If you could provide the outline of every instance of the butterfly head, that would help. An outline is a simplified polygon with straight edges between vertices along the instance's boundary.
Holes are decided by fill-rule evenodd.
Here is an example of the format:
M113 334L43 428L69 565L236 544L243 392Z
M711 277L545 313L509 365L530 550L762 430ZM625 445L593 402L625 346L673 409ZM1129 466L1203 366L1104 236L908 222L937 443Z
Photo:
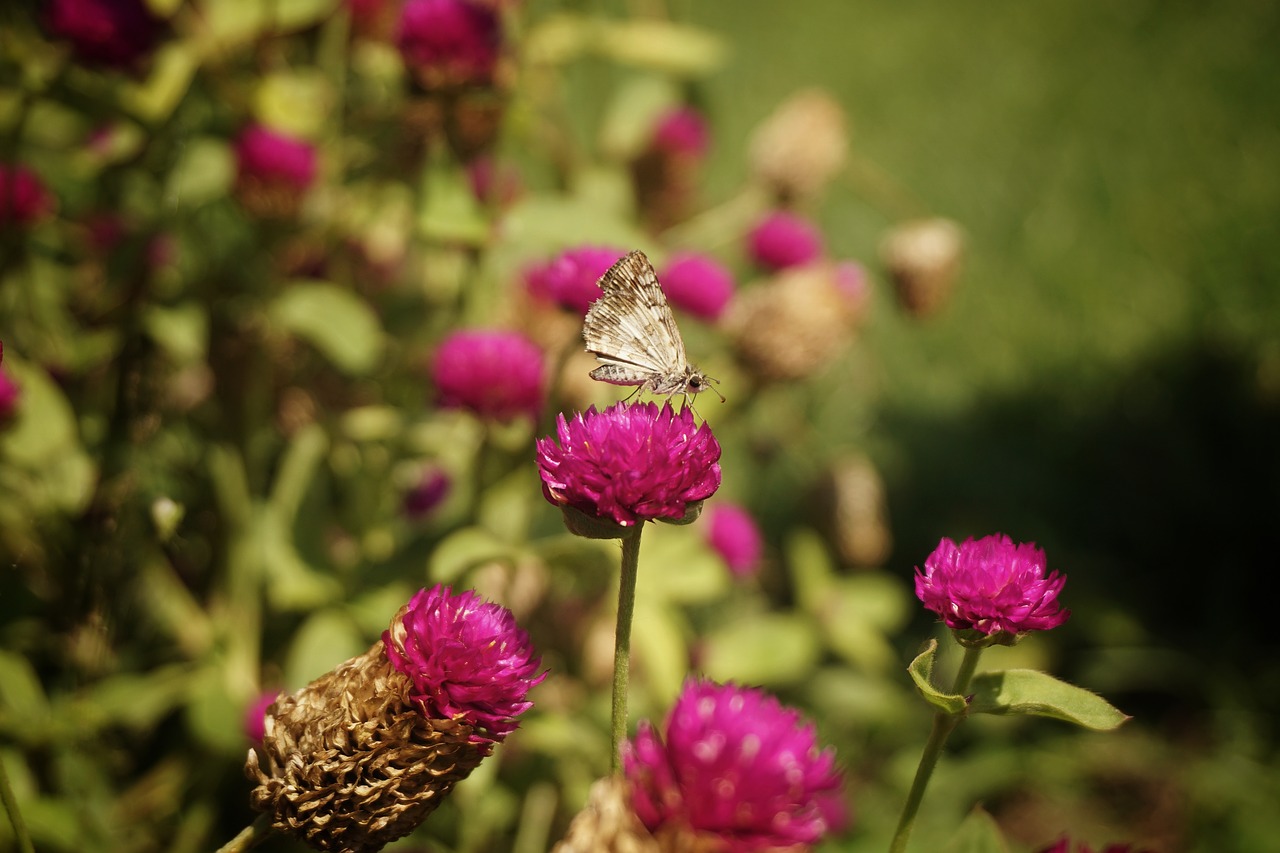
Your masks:
M724 396L716 389L712 387L712 383L719 384L719 380L707 375L689 365L684 378L684 393L693 396L705 390L711 390L722 402L726 402Z

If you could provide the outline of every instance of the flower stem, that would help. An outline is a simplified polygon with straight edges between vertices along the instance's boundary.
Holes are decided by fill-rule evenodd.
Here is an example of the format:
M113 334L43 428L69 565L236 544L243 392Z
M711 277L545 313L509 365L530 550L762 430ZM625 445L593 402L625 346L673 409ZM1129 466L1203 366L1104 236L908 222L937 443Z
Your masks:
M216 853L240 853L248 850L262 841L273 832L270 823L270 816L264 812L249 826L244 829L234 838L219 849Z
M630 638L633 615L640 543L643 526L643 522L636 525L633 531L621 539L622 552L616 627L612 703L611 752L612 770L616 773L621 772L621 746L627 735Z
M34 848L21 814L16 798L13 793L3 761L0 759L0 796L14 831L14 835L21 853L34 853Z
M931 732L923 752L897 827L889 849L891 853L904 853L926 788L947 739L963 718L963 714L950 714L940 711L934 714ZM951 693L962 696L968 688L982 652L981 648L966 647L964 657L957 672Z

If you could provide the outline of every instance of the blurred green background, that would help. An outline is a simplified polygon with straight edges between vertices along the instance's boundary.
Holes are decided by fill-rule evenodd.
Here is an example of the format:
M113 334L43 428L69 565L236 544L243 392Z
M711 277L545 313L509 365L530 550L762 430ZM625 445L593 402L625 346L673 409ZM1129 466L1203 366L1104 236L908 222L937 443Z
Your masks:
M751 131L797 88L823 86L847 109L853 160L815 209L832 256L874 262L884 229L905 217L947 215L968 235L962 276L944 311L920 321L901 312L881 275L871 314L850 352L809 384L730 401L738 424L705 407L726 445L725 494L752 507L767 534L771 566L757 590L728 589L691 531L656 530L644 546L654 602L636 713L660 717L688 651L711 663L762 613L801 649L759 678L813 714L849 770L855 827L825 850L883 850L928 726L908 687L904 665L935 628L908 595L910 573L942 538L1002 532L1046 548L1050 567L1066 573L1071 620L1052 635L989 653L991 666L1040 666L1103 695L1135 719L1117 734L1087 734L1044 720L978 719L958 733L930 791L913 850L938 850L977 801L994 814L1017 851L1072 833L1093 843L1137 841L1163 852L1276 850L1280 676L1269 587L1280 508L1280 51L1280 6L1261 2L745 3L717 0L665 4L670 18L717 33L728 49L723 66L688 86L714 129L703 195L712 204L739 191ZM563 682L510 742L405 849L537 851L539 833L523 828L551 796L549 826L560 829L603 762L603 710L585 649L607 609L611 552L566 542L528 467L530 436L513 429L484 438L474 424L425 412L419 364L443 330L488 319L492 300L454 305L466 252L426 252L423 292L355 288L378 311L387 354L376 370L335 370L304 347L286 349L288 382L315 393L320 427L282 436L270 425L275 402L246 395L226 423L206 414L165 423L163 440L93 461L143 471L136 503L110 538L94 512L41 518L26 529L25 478L0 503L16 541L42 548L2 555L4 674L0 747L49 849L196 850L218 845L249 820L239 715L253 687L295 686L367 645L412 588L443 579L539 600L521 615ZM209 202L162 211L203 266L160 288L159 306L210 305L211 363L253 384L254 358L218 346L242 333L288 236L241 219L214 188ZM882 569L848 573L813 532L809 492L817 472L846 453L867 453L883 477L894 546ZM497 452L486 500L469 516L464 494L433 527L411 531L395 519L405 459L444 458L465 474L486 439ZM165 128L165 150L138 168L176 169L235 124L255 63L233 60ZM109 445L110 369L93 361L114 346L91 336L56 343L89 366L63 384L91 453ZM563 69L568 120L585 147L634 70L594 56ZM529 2L519 17L530 28L558 11L619 17L663 9L657 0L622 3ZM155 494L174 495L189 509L178 545L157 546L145 510ZM805 583L831 575L865 633L839 635ZM35 280L77 294L55 245L36 272L0 282L7 307ZM499 245L477 279L490 297L523 253ZM305 33L287 56L299 68L333 43ZM49 175L75 212L78 175ZM24 356L1 315L6 368ZM685 326L692 352L714 345L713 332ZM54 117L34 131L44 141L70 138ZM167 546L185 575L155 569ZM46 164L68 162L56 144L36 153ZM519 590L518 569L552 592ZM525 162L535 192L552 184ZM518 143L507 145L514 160L538 160ZM822 622L820 642L795 626ZM722 672L751 672L728 654Z

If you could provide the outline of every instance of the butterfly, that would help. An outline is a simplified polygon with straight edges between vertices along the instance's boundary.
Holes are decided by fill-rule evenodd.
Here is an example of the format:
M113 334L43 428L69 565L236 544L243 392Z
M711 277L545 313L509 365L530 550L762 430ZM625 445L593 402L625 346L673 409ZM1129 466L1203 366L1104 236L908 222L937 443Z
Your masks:
M653 267L643 252L635 249L616 262L596 282L604 294L591 304L586 315L583 332L587 351L595 355L600 365L589 373L593 379L616 385L638 386L655 394L692 396L709 388L711 382L719 382L688 363L682 338Z

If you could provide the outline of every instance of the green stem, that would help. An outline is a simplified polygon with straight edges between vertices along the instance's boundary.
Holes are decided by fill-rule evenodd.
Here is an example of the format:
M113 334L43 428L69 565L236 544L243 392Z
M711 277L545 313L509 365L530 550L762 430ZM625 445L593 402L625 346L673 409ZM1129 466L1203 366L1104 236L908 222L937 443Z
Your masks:
M904 853L926 788L947 739L963 718L962 714L949 714L939 711L934 716L931 732L922 755L890 847L890 853ZM967 691L982 652L981 648L966 647L964 657L957 672L951 694L962 695Z
M612 702L611 758L613 772L621 772L621 746L627 735L628 712L627 708L630 650L630 638L633 615L640 543L643 526L642 522L635 526L634 531L621 539L622 552L616 630Z
M3 760L0 760L0 798L11 822L18 845L18 849L23 853L34 853L34 848L21 814L16 798L13 793Z
M262 841L273 832L268 815L264 812L249 826L243 830L234 838L219 849L216 853L239 853L250 849Z

